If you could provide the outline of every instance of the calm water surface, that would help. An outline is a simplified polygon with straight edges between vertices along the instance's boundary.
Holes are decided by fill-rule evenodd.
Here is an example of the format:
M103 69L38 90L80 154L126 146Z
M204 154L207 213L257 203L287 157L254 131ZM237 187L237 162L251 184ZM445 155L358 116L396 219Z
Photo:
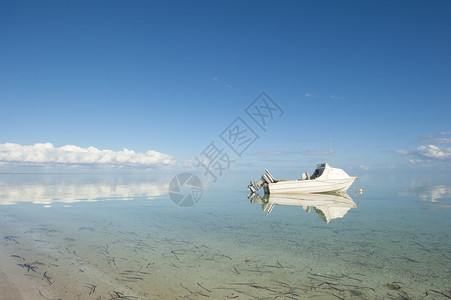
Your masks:
M290 199L282 197L247 197L246 184L206 189L201 200L194 208L180 208L174 205L167 196L168 181L145 175L0 174L0 269L9 284L35 299L171 299L179 298L196 299L275 299L448 299L451 295L451 190L448 182L426 183L411 180L401 185L368 183L369 191L361 195L354 193L356 186L351 187L348 197L331 196Z

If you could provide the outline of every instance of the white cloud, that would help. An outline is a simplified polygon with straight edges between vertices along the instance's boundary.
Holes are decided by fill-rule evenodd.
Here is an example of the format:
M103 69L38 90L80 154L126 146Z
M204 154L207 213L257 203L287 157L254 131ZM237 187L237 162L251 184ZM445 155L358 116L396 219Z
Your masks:
M322 155L334 153L328 150L327 151L323 150L307 150L305 151L291 151L293 152L287 151L273 151L259 152L255 152L249 155L264 156L277 156L296 155Z
M415 149L410 151L402 150L397 150L396 153L402 155L408 155L413 156L416 158L408 160L411 165L425 163L423 162L442 161L451 161L451 148L441 148L433 144L425 146L420 146Z
M344 99L344 97L342 96L338 96L332 95L331 98L332 100L336 101Z
M437 146L433 145L430 145L426 146L420 146L413 151L413 153L418 155L422 157L433 159L438 159L442 160L451 159L451 148L441 148Z
M428 139L435 138L440 136L451 135L451 131L444 131L437 133L433 133L420 137L422 139Z
M438 138L434 140L436 143L442 144L451 143L451 138Z
M307 97L311 97L313 95L310 93L305 93L306 98Z
M34 145L25 146L13 143L0 144L0 162L34 164L89 164L112 165L139 165L143 166L160 165L171 165L176 163L170 155L150 150L145 153L138 153L132 150L124 149L122 151L102 150L93 147L83 148L72 145L63 146L59 148L50 143L38 143Z
M410 165L414 165L419 162L421 162L421 161L410 159L409 162Z
M405 155L409 154L409 152L405 150L397 150L396 153L401 155Z
M364 170L368 170L371 168L368 166L364 165L360 165L360 168Z

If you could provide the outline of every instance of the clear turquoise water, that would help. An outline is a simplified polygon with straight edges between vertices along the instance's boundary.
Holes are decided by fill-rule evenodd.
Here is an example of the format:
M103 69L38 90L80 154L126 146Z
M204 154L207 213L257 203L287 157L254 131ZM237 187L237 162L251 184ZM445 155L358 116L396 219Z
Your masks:
M27 290L35 299L109 299L121 296L143 299L205 298L232 299L308 299L446 299L451 296L451 185L445 180L430 182L407 180L403 182L365 179L362 183L367 191L361 195L354 193L355 185L348 193L357 207L348 208L343 216L326 222L315 209L299 206L275 205L267 216L259 203L251 204L246 189L247 179L236 179L231 183L215 185L204 191L202 199L192 208L178 208L167 197L168 177L133 174L124 175L48 174L0 174L0 247L1 269L15 287Z

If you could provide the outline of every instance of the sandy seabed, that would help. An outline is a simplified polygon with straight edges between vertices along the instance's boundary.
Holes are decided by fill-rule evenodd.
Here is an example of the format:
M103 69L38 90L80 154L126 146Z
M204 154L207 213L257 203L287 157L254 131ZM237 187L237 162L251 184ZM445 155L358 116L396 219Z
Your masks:
M62 209L57 212L24 208L0 210L0 279L1 299L213 299L253 299L258 298L307 299L437 299L449 297L450 273L449 242L444 241L447 232L433 236L403 227L401 221L397 229L371 228L314 223L302 218L299 224L290 223L283 218L276 218L269 223L264 218L256 218L252 224L248 223L249 215L236 213L227 216L214 212L177 210L170 214L163 208L151 215L141 209L126 211L112 208L91 213L80 210Z

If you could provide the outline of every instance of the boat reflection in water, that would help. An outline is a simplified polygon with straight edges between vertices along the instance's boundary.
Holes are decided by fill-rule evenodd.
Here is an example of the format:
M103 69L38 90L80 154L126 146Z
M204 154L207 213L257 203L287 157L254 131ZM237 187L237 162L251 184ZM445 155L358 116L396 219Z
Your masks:
M357 206L349 195L345 193L298 194L265 194L263 197L256 193L252 193L248 197L252 203L256 203L261 205L263 210L266 214L270 213L275 205L281 205L302 206L302 208L308 212L310 212L312 207L321 219L328 223L333 219L339 218L343 218L346 213L352 208L357 208Z

